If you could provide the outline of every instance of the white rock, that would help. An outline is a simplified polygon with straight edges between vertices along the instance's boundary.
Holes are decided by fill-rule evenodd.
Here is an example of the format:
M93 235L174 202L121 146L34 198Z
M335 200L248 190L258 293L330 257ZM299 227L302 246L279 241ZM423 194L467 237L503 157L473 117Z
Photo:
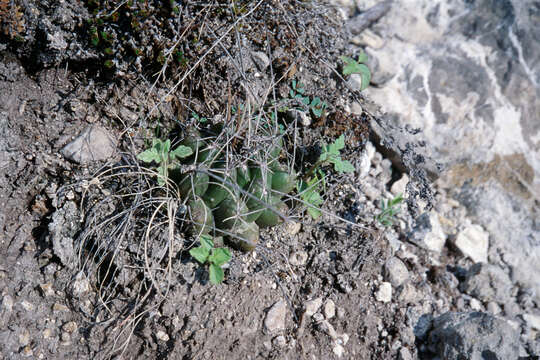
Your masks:
M471 298L469 302L469 304L472 310L478 311L482 311L483 309L483 307L481 303L478 299L475 298Z
M165 342L169 341L170 338L169 338L168 334L161 330L159 330L156 334L156 338Z
M273 305L269 310L264 321L265 330L269 333L275 333L273 332L281 331L285 329L285 321L287 309L287 305L284 300L280 300Z
M344 350L343 346L339 345L340 344L335 344L333 348L333 353L339 358L341 358L343 356Z
M387 303L391 301L392 295L392 287L391 283L387 282L382 282L378 290L375 294L375 298L379 301L385 303Z
M386 262L385 267L385 274L386 280L390 282L394 287L398 287L404 283L409 279L409 273L407 268L403 262L397 257L392 257Z
M366 46L370 47L374 49L379 49L383 47L385 43L383 39L379 36L369 29L363 31L359 35L355 36L350 40L353 44L361 46Z
M98 126L89 126L81 132L79 136L61 150L61 154L68 159L81 164L87 164L93 161L100 160L106 160L112 156L116 148L113 138L106 130Z
M350 108L350 112L355 115L359 115L358 116L363 114L363 109L360 103L355 101L356 102L352 102Z
M266 53L258 51L252 51L251 54L253 60L257 66L260 71L264 71L270 64L270 60L267 55Z
M307 252L303 251L297 251L292 253L291 253L289 257L289 263L294 266L302 266L306 264L308 257L308 256Z
M408 175L404 173L401 178L401 179L397 181L392 185L391 190L390 190L393 195L405 194L406 187L407 183L408 185L409 179Z
M272 341L275 347L282 348L286 346L287 344L287 342L285 336L281 335L275 337Z
M326 320L322 320L319 324L320 329L323 331L328 335L334 340L338 339L339 336L336 331L334 327Z
M12 311L13 306L14 302L12 297L9 295L5 295L0 303L0 313L8 313Z
M91 288L90 283L83 271L80 271L76 276L73 283L72 282L71 287L72 295L75 297L80 297L90 292Z
M438 214L434 211L430 211L419 216L416 220L415 226L408 235L410 241L421 247L437 253L440 253L444 247L446 240L446 236L440 223Z
M434 212L430 212L430 222L432 227L432 231L425 236L424 242L427 249L435 252L440 253L444 247L446 240L446 236L439 221L438 214Z
M522 316L524 321L528 324L527 325L534 329L539 330L540 330L540 315L530 314L523 314Z
M371 161L367 149L365 149L360 153L359 162L359 175L360 179L364 178L368 175L371 168Z
M501 313L501 307L496 303L492 301L487 304L487 311L494 315L497 315Z
M418 294L415 287L410 282L405 284L401 290L401 291L398 296L398 300L403 302L406 303L415 303L417 299L418 295Z
M348 334L346 333L342 333L344 334L340 335L337 341L341 341L342 343L342 345L346 345L348 342L350 338Z
M324 314L326 318L326 319L330 319L334 317L336 313L336 309L335 304L332 299L328 299L325 304L324 307Z
M295 235L299 233L301 229L302 225L300 222L289 221L286 225L285 225L287 233L290 235Z
M411 360L413 359L411 354L408 348L402 347L399 352L399 360Z
M362 88L362 78L360 74L354 74L351 74L349 79L347 82L347 83L352 90L356 91L360 91Z
M34 305L26 300L24 300L20 303L24 310L25 309L27 311L33 311L34 309Z
M487 262L488 249L489 245L489 234L479 225L474 225L474 224L467 227L458 234L455 240L455 245L463 254L467 256L475 262Z
M309 316L311 316L318 312L320 308L322 305L322 299L323 298L319 297L318 298L307 301L304 305L305 309L305 314Z

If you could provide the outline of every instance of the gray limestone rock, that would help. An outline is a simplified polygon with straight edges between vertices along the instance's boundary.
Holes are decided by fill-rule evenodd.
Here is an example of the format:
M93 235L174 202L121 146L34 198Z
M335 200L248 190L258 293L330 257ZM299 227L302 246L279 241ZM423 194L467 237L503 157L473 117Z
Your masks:
M438 219L438 215L434 211L422 214L416 219L416 223L412 230L409 232L408 237L411 242L423 248L439 253L442 251L446 240L446 236Z
M108 131L98 126L89 126L83 130L77 138L67 145L61 150L62 155L72 161L82 164L87 164L93 161L100 160L106 160L112 156L116 148L114 140Z
M510 300L512 287L512 283L508 275L499 267L493 265L481 263L477 263L468 270L465 280L461 285L461 290L466 293L479 299L485 302L494 301L498 303L503 304Z
M280 300L273 305L269 310L264 321L265 331L270 334L275 333L281 331L285 329L285 324L287 309L287 305L284 300Z
M74 249L73 238L80 229L80 223L79 221L80 215L78 211L77 206L74 202L68 201L52 215L52 220L49 226L50 240L53 245L53 251L59 258L63 265L73 269L75 266L76 255Z
M475 262L487 262L489 243L489 235L481 226L473 224L468 226L457 234L457 236L454 241L455 246L465 255L472 259Z
M386 262L385 267L385 274L386 280L390 282L392 286L397 287L405 283L409 278L409 273L407 268L403 262L397 257L392 257Z
M452 360L468 359L473 360L498 360L517 359L520 345L519 333L510 326L505 320L499 319L488 314L479 312L458 313L448 312L433 320L433 329L429 335L430 349L443 359Z
M489 233L489 253L502 254L505 262L511 266L512 281L534 289L536 301L540 301L540 234L534 202L540 198L540 89L540 18L537 0L487 0L465 1L420 0L415 1L395 0L388 13L378 21L375 33L384 34L384 46L367 48L368 54L381 69L391 69L396 75L383 86L366 88L365 94L382 108L386 123L423 129L416 139L425 141L424 156L444 165L445 171L439 174L440 185L467 207L469 217ZM389 133L390 126L379 131L375 125L374 130L381 138ZM418 165L430 172L429 163Z

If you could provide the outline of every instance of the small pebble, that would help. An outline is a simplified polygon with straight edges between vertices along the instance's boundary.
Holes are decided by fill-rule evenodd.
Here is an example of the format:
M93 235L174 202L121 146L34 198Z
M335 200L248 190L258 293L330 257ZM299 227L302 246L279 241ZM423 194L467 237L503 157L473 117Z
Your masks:
M60 311L65 312L69 311L69 308L65 305L58 303L54 303L52 308L54 312L55 311Z
M30 340L30 334L28 330L26 329L24 329L19 335L19 343L21 346L25 346L29 344Z
M330 299L328 299L325 304L324 309L324 314L326 318L326 319L330 319L334 317L336 312L336 310L335 303Z
M338 339L338 335L336 331L332 325L326 320L322 320L318 325L320 329L328 335L334 340Z
M295 252L294 252L290 255L289 260L290 264L294 266L302 266L306 264L308 258L308 254L304 251L297 251Z
M34 309L34 305L31 303L25 300L24 300L20 303L24 310L25 309L27 311L33 311Z
M399 360L411 360L413 359L411 354L408 348L402 347L399 352Z
M77 329L77 323L73 321L71 321L66 323L62 326L62 330L63 330L68 333L72 333L76 331Z
M264 321L265 328L268 333L272 333L286 329L285 328L285 321L287 309L287 305L284 300L280 300L273 305L269 310Z
M53 331L51 329L47 328L44 330L43 331L43 338L48 339L52 337L53 333Z
M494 315L497 315L501 313L501 308L497 303L493 302L489 302L487 305L487 311Z
M320 308L322 305L322 299L323 298L319 297L308 301L304 303L305 310L305 314L309 316L311 316L318 312Z
M24 357L29 357L33 356L33 351L30 345L26 345L21 351L21 355L26 356Z
M379 301L385 303L387 303L391 301L392 295L392 287L390 283L388 282L383 282L379 287L378 291L375 294L375 298Z
M292 236L297 234L300 232L302 225L301 223L291 221L286 224L286 232L290 235Z
M475 298L471 298L469 303L472 310L478 311L482 311L483 309L483 307L480 301Z
M343 346L336 344L333 348L333 353L339 358L341 358L343 356L344 350Z
M40 284L40 288L44 296L53 296L55 293L51 283L46 283L44 284Z
M272 341L275 347L282 348L286 346L287 344L287 342L285 336L281 335L276 337L275 337Z
M156 338L160 340L165 342L169 341L170 338L169 338L168 334L161 330L158 330L156 334Z
M318 323L323 321L324 320L324 316L320 313L317 313L313 314L313 320Z
M70 334L66 332L62 332L61 337L61 341L65 344L63 345L67 345L70 342L71 338Z

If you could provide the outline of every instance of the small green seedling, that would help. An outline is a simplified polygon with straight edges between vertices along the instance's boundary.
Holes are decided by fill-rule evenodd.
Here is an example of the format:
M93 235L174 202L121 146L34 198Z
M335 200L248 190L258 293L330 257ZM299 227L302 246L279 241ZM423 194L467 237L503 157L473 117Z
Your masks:
M303 84L299 82L295 79L293 79L289 93L290 98L298 100L300 103L311 110L314 116L318 118L322 116L323 113L327 106L327 103L323 101L318 97L315 97L311 100L309 96L304 96L305 89Z
M230 251L225 248L215 248L212 239L211 235L200 235L200 241L201 245L195 248L193 248L189 251L190 255L194 258L201 264L209 263L209 279L212 284L220 284L224 278L224 273L222 267L225 264L230 261L231 257Z
M315 219L322 215L318 208L323 202L320 192L325 188L325 174L321 167L328 164L333 164L335 171L341 174L344 173L354 172L355 168L348 160L342 160L340 152L345 146L344 136L343 134L332 143L328 145L323 143L321 153L318 160L305 175L304 180L300 180L297 185L297 190L302 200L310 205L308 207L308 213Z
M170 152L171 142L168 138L165 142L159 139L153 139L151 148L144 151L137 156L138 159L146 163L150 163L154 162L158 164L158 183L160 186L164 185L166 180L168 177L168 171L178 166L172 162L176 159L180 159L188 157L193 153L192 149L186 146L180 145L174 150Z
M298 83L296 79L293 79L292 82L291 86L292 88L289 92L290 97L298 100L305 105L309 105L310 101L309 97L305 96L304 95L305 89L303 84L299 82Z
M334 143L329 145L323 144L321 153L318 162L320 166L329 163L334 165L334 169L339 173L343 173L354 172L355 168L349 161L341 159L340 152L345 146L343 133Z
M205 117L200 117L197 113L193 112L192 113L192 117L197 121L200 123L205 123L209 120Z
M353 58L342 56L340 58L345 64L342 70L342 74L345 76L352 74L360 74L361 78L361 86L360 91L364 90L368 87L371 80L371 73L369 69L365 63L366 63L368 59L366 54L362 52L355 61Z
M395 216L401 211L398 206L403 200L402 194L400 194L394 198L390 200L386 200L386 205L383 200L380 201L382 211L376 218L378 222L385 226L391 226L395 220Z
M324 111L327 106L326 102L322 101L319 97L314 97L316 98L313 98L310 104L310 108L313 113L317 118L321 117Z

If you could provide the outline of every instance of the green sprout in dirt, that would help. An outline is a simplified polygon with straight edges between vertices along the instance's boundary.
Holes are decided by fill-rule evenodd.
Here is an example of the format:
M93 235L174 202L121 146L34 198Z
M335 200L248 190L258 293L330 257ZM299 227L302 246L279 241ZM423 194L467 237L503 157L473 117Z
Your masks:
M202 117L197 114L198 113L193 112L191 113L193 118L200 123L205 123L209 120L205 117Z
M308 204L308 213L315 219L322 215L318 208L323 202L320 192L321 193L325 186L325 174L321 167L325 165L333 164L334 170L340 174L354 172L355 168L348 160L342 160L340 152L345 146L344 136L343 134L332 143L328 145L323 143L321 153L317 162L309 169L304 178L297 183L297 190L302 200Z
M230 251L225 248L214 248L214 244L210 235L201 235L199 239L201 244L200 246L193 248L189 251L190 255L203 265L208 262L209 266L209 279L212 284L220 284L224 278L224 273L222 267L225 264L230 261L231 257Z
M403 197L401 193L393 199L386 201L386 204L381 198L381 203L380 201L382 212L376 216L376 220L381 224L385 226L391 226L395 220L395 216L400 212L398 205L403 201Z
M371 80L371 73L369 69L365 63L367 62L368 58L366 54L362 52L355 61L353 58L342 56L340 58L345 64L342 70L342 74L345 76L353 74L359 74L361 78L361 86L360 91L364 90L368 87Z
M304 96L305 89L303 84L299 82L295 79L293 79L289 93L290 98L298 100L301 104L309 108L312 112L315 117L320 118L327 106L327 103L323 101L318 97L315 97L311 100L309 96Z
M154 162L158 164L158 183L160 186L164 185L167 178L169 170L177 166L172 162L176 159L182 159L190 156L193 152L191 148L183 145L178 146L174 151L170 151L171 146L171 142L168 138L165 142L159 139L153 139L151 148L144 151L137 156L138 159L146 163L150 163Z

